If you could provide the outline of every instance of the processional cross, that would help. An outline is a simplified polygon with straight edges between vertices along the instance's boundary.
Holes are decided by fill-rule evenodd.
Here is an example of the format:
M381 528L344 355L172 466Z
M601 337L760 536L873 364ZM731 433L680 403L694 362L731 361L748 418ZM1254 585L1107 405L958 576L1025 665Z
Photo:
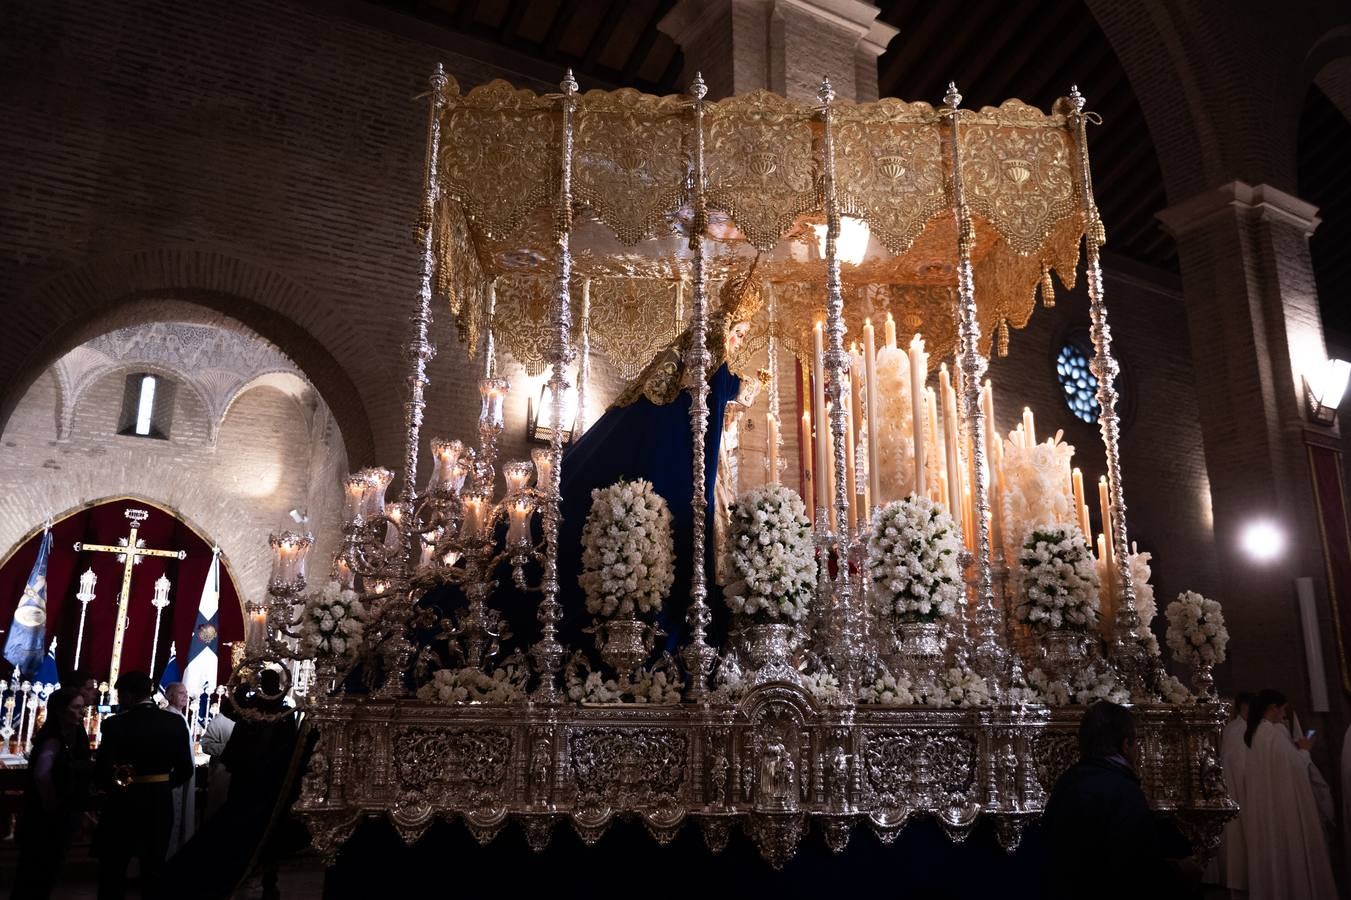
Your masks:
M106 552L118 554L118 561L124 563L114 634L110 672L108 682L113 687L118 679L126 626L133 566L140 563L142 558L148 556L186 559L186 550L161 550L146 548L144 540L138 536L140 526L149 516L148 510L131 508L124 511L124 515L131 523L130 532L128 538L119 538L117 546L90 544L75 542L74 551Z

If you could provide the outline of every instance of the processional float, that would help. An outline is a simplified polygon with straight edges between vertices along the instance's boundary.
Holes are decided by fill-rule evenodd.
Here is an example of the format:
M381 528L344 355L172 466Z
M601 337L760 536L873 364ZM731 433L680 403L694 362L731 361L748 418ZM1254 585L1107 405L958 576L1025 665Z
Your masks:
M514 820L538 849L564 821L593 842L617 816L637 817L660 842L696 822L715 851L739 824L775 866L792 856L812 822L837 851L861 823L889 842L916 815L931 815L956 838L985 816L1011 851L1076 753L1077 708L1043 703L1025 690L1033 649L1018 621L1006 553L991 536L991 453L1000 454L982 384L989 353L1029 320L1039 290L1049 303L1051 270L1071 286L1084 240L1098 405L1105 458L1106 590L1117 600L1091 650L1140 716L1142 780L1152 801L1206 849L1235 810L1221 779L1216 743L1223 716L1203 665L1199 696L1162 701L1165 675L1138 616L1120 464L1113 360L1098 254L1105 235L1092 194L1085 128L1095 118L1076 89L1048 114L1017 101L970 111L952 86L941 104L837 101L827 81L811 107L763 92L710 103L698 77L686 96L653 97L630 90L580 93L570 72L555 95L540 96L497 81L463 94L438 66L430 85L419 292L408 345L405 456L398 502L384 502L391 471L368 469L348 477L346 526L328 598L305 599L304 535L279 535L271 597L251 608L249 648L236 682L313 653L317 673L306 700L309 724L320 732L297 806L321 851L334 854L363 818L384 817L410 842L437 820L460 820L483 842ZM667 691L636 696L633 678L651 649L641 628L610 628L601 655L615 665L618 689L604 703L577 687L560 627L559 531L565 394L585 391L592 353L604 354L623 377L633 376L686 329L684 385L705 385L715 365L711 283L732 284L752 260L770 301L752 321L745 347L794 352L822 388L829 430L810 491L818 572L811 618L710 643L705 521L706 390L691 391L693 566L684 645L662 662ZM963 540L961 601L937 643L895 644L865 602L864 535L880 497L876 382L850 396L855 357L845 342L886 319L923 334L929 359L953 358L952 422L944 440L969 500L946 483ZM433 440L434 471L422 492L417 488L433 302L443 297L470 355L484 360L478 446ZM532 374L547 373L549 448L496 471L507 384L495 357L505 350ZM921 658L920 674L951 664L976 686L963 702L859 702L884 667L910 668ZM466 602L441 631L459 666L428 675L413 633L434 618L418 601L438 585L457 584ZM493 606L504 567L515 590L537 597L538 640L504 660L502 618ZM872 250L841 266L840 237L843 222L867 224ZM378 681L367 695L343 691L345 671L358 661ZM770 388L772 481L779 481L778 384ZM927 364L919 361L911 417L919 435ZM917 486L924 486L923 438L916 440ZM806 469L812 432L799 432ZM726 690L734 668L743 689Z

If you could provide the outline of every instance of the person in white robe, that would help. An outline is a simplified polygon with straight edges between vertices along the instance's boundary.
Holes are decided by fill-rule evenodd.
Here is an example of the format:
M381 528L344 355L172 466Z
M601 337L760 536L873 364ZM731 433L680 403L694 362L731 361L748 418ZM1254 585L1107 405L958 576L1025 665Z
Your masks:
M1252 900L1333 900L1338 896L1310 774L1309 737L1293 741L1286 725L1287 699L1277 691L1264 690L1251 702L1245 740L1248 746L1242 785L1244 839L1247 858L1248 897Z
M1207 874L1206 882L1220 885L1232 891L1245 891L1247 884L1247 859L1241 818L1243 805L1243 779L1248 748L1244 742L1250 698L1249 693L1241 692L1235 696L1232 706L1233 715L1222 731L1220 742L1220 754L1224 780L1231 799L1241 807L1238 816L1226 823L1218 851Z
M195 775L184 784L173 789L173 826L170 837L168 856L172 857L180 848L190 840L195 830L195 806L196 780ZM192 724L189 711L189 694L185 685L179 681L166 686L165 695L170 710L184 717L188 727L189 749L192 753Z

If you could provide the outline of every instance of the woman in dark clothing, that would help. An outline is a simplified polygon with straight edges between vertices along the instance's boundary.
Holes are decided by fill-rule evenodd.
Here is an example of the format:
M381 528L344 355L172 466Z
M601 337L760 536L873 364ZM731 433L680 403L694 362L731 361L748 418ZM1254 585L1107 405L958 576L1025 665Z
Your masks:
M77 827L88 795L92 766L88 737L83 726L84 700L78 689L61 688L49 697L45 722L35 736L28 762L30 776L18 829L19 857L12 898L19 900L50 897Z

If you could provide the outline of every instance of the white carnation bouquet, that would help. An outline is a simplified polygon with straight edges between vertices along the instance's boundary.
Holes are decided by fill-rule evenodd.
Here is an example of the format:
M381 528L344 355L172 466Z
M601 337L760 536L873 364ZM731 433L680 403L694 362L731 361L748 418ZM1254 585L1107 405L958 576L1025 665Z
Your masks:
M1229 634L1226 628L1221 606L1218 602L1191 591L1184 591L1166 609L1167 624L1166 641L1176 660L1193 665L1215 665L1224 662Z
M1027 684L1032 693L1040 702L1050 706L1062 706L1072 704L1089 705L1101 699L1120 704L1130 702L1130 692L1122 685L1113 671L1105 665L1099 668L1093 663L1074 673L1070 679L1054 679L1040 669L1034 669L1027 674Z
M680 702L682 684L675 662L669 655L665 655L655 663L652 669L640 669L635 679L622 681L612 678L606 678L602 672L592 669L590 662L581 651L575 651L564 666L563 676L564 686L569 699L578 703L632 703L654 705L672 705Z
M806 617L815 588L817 569L806 509L797 493L781 485L770 484L745 492L733 506L730 538L726 549L732 581L724 592L725 601L732 613L760 620L789 620L797 623Z
M914 682L906 675L883 674L872 682L861 686L859 703L892 706L922 705L942 708L988 706L995 702L988 683L976 673L968 669L953 667L941 673L935 683Z
M419 699L448 704L507 704L525 699L529 670L520 657L511 657L489 675L475 666L456 669L441 669L434 672L431 680L419 688L416 695Z
M301 613L300 631L302 652L314 658L341 661L349 660L355 656L362 642L367 614L355 591L343 587L336 581L329 581L322 590L307 597Z
M904 500L891 502L877 511L872 524L867 549L867 564L874 602L881 613L909 622L932 621L954 615L963 590L958 558L962 548L954 521L941 504L913 495Z
M1055 629L1089 630L1097 621L1099 581L1094 562L1083 535L1077 527L1045 523L1033 528L1018 556L1018 573L1021 590L1015 613L1018 622L1031 626L1039 632Z
M665 501L647 480L619 482L606 488L593 490L591 510L582 532L582 572L579 581L586 594L586 609L594 615L610 616L657 612L675 580L670 511Z

